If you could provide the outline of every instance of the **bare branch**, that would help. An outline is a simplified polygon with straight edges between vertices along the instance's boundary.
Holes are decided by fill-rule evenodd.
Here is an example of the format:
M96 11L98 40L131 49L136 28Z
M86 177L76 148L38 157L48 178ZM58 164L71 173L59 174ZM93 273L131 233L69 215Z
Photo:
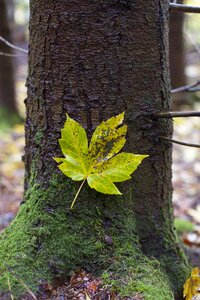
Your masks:
M190 85L188 85L176 88L171 90L171 92L172 94L182 92L193 92L200 91L200 80Z
M168 138L168 137L161 136L158 138L163 139L172 143L174 143L182 145L191 147L200 148L200 144L196 144L188 143L183 142Z
M198 6L193 6L178 4L174 3L170 3L169 5L170 7L170 11L172 12L176 12L191 13L200 13L200 7Z
M4 42L6 45L16 50L26 53L28 53L28 51L22 48L16 46L12 44L1 36L0 37L0 41Z
M184 117L200 117L200 112L198 111L189 111L179 112L173 111L175 112L164 112L156 113L152 116L158 118L167 118Z

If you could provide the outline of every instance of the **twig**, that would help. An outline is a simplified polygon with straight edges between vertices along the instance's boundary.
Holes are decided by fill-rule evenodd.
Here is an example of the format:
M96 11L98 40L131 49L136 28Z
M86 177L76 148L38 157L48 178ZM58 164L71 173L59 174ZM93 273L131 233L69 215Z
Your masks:
M155 113L153 116L157 118L166 118L183 117L200 117L200 111L191 111L179 112L173 111L175 112L165 112Z
M37 300L37 297L35 295L30 289L21 279L16 277L21 285L25 288L27 292L31 295L34 300Z
M183 5L181 4L170 3L169 6L170 7L170 11L175 12L191 13L200 13L200 7L196 6Z
M19 277L12 268L7 265L8 264L3 263L3 264L6 268L18 281L25 289L32 297L34 300L37 300L37 297L35 295L30 289Z
M7 280L8 286L10 294L11 300L14 300L14 297L12 293L10 281L9 277L8 275Z
M13 191L13 185L9 182L11 181L9 181L4 177L2 177L1 181L1 185L2 185L8 189L9 191Z
M183 142L168 138L169 137L160 136L159 138L163 139L172 143L174 143L182 145L191 147L200 148L200 144L195 144L187 143Z
M1 36L0 37L0 41L4 42L6 45L16 50L26 53L28 53L28 51L22 48L16 46L12 44Z
M11 54L3 52L0 52L1 57L2 56L15 57L22 57L25 55Z
M176 88L171 90L171 92L172 94L182 92L193 92L200 91L200 80L190 85L188 85Z
M182 90L178 90L179 88L178 89L177 87L177 91L171 93L174 94L172 93L186 92L190 92L188 93L195 92L199 92L200 91L200 87L195 87L197 88L193 87L195 88L190 88L180 91Z

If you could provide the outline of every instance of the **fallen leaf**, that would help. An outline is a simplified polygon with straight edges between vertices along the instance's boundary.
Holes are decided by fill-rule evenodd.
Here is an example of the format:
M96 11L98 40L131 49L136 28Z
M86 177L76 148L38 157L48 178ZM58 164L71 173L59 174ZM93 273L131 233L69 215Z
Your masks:
M93 300L87 295L89 294L85 293L86 297L86 300Z
M183 294L183 298L184 296L185 300L191 300L198 299L198 297L196 297L200 295L200 269L197 267L196 267L192 270L191 275L192 276L188 278L185 283L183 287L184 289Z
M200 223L200 205L197 205L196 209L189 209L188 214L192 216L196 222Z

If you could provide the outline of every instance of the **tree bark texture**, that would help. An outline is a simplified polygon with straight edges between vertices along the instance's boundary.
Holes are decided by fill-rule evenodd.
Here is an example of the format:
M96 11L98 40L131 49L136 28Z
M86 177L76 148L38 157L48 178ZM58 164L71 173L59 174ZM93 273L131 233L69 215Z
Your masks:
M169 42L169 52L170 70L171 84L172 88L176 88L181 86L185 86L186 84L185 68L186 64L184 34L183 30L184 22L184 14L182 13L175 13L171 12L170 15L170 19ZM174 95L173 96L173 108L175 109L180 107L180 105L186 103L187 99L186 93L179 93ZM185 2L182 0L177 1L178 4L182 4Z
M80 268L101 276L105 282L115 286L122 296L131 296L140 291L146 300L164 300L181 299L182 285L188 273L188 268L173 227L171 172L171 147L167 142L159 140L159 136L172 136L172 120L152 119L150 114L170 109L168 64L168 0L146 2L146 0L134 1L92 1L86 0L55 1L31 0L30 47L27 108L25 161L26 168L25 200L15 221L2 235L1 242L0 259L4 254L4 260L18 272L25 281L36 287L39 279L52 280L58 277L62 278ZM84 186L73 211L69 209L72 200L80 185L59 173L52 157L61 156L58 144L60 133L66 118L66 112L86 128L89 136L99 123L124 110L128 132L125 150L132 153L149 154L149 158L145 160L134 174L133 179L118 185L124 195L117 197L98 193ZM13 238L16 246L11 249L9 242ZM16 263L16 257L20 258L20 262Z
M13 61L13 57L6 56L2 55L0 55L0 105L1 109L5 109L8 113L17 113L17 108L15 94L14 70ZM10 25L9 21L8 12L7 6L8 4L6 0L2 0L1 2L0 0L0 21L1 19L0 28L0 36L1 36L10 42L12 42L12 37ZM5 53L12 54L12 49L0 41L0 52Z

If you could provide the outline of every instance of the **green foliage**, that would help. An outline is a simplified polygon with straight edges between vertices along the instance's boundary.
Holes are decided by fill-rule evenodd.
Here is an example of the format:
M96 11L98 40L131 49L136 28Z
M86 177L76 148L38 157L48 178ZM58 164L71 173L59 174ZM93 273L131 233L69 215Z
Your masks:
M23 120L22 119L20 116L14 113L10 113L6 108L1 106L0 109L0 133L5 132L9 130L14 126L17 124L22 123Z
M65 175L73 180L78 181L83 180L83 181L72 203L71 209L85 181L87 180L89 186L99 192L106 194L112 194L121 195L121 193L115 185L114 182L122 182L131 178L131 174L135 171L144 158L149 155L139 155L124 152L117 154L123 147L126 141L125 137L127 130L127 125L122 125L124 118L124 112L117 116L113 117L97 126L93 134L89 147L88 146L88 141L85 129L78 123L67 115L67 119L63 129L61 129L61 139L58 140L63 154L66 158L54 158L56 162L60 163L58 167Z

